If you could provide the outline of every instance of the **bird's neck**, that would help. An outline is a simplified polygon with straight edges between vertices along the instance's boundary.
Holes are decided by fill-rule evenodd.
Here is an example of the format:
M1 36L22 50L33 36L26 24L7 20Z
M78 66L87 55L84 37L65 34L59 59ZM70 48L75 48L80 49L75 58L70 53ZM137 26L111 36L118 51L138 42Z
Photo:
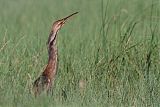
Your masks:
M49 56L48 61L48 63L42 75L44 75L48 77L51 81L55 78L57 67L57 48L56 44L52 43L53 44L49 44L48 51Z
M49 56L48 63L53 61L57 60L57 42L56 44L57 40L57 32L51 31L48 41L48 52Z
M48 63L52 63L52 62L57 60L57 53L58 55L57 46L55 45L50 47L49 48L48 52L49 56Z
M55 75L56 75L57 67L57 48L56 44L57 38L57 33L54 33L52 30L51 32L48 39L48 56L49 54L48 59L48 63L43 73L43 75L47 76L50 80L54 79Z

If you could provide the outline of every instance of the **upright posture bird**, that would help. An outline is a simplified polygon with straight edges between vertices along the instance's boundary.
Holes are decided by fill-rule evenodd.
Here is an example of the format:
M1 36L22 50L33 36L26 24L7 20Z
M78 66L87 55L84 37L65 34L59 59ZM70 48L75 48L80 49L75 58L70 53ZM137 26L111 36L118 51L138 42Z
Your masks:
M62 19L58 20L54 22L50 33L49 36L47 44L48 46L48 55L49 53L48 63L45 69L39 77L34 81L33 86L33 91L35 95L36 96L40 94L41 92L46 91L47 93L50 92L52 87L54 83L55 77L57 70L57 56L58 58L57 53L57 48L56 44L57 38L57 34L60 29L70 17L78 13L79 12L76 12Z

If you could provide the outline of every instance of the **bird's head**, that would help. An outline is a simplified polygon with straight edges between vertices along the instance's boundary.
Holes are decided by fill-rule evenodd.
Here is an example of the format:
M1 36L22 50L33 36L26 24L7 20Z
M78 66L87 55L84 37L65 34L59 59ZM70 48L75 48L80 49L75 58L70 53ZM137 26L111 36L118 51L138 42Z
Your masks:
M76 12L62 19L58 20L53 23L52 29L54 32L58 32L60 29L70 17L78 13L79 12Z

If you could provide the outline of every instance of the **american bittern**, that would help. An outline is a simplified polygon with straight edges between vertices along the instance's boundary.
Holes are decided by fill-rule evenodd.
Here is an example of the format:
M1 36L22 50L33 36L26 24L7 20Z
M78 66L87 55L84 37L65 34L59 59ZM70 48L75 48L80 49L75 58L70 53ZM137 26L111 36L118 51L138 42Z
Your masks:
M57 52L57 48L56 44L57 38L57 34L60 29L70 17L78 13L79 12L76 12L62 19L58 20L54 22L50 33L49 36L47 44L48 46L48 55L49 53L48 63L45 69L42 73L35 81L33 84L33 89L35 96L36 96L43 92L44 91L46 91L48 93L51 89L54 83L55 78L57 70L57 62L58 64L57 58L58 60Z

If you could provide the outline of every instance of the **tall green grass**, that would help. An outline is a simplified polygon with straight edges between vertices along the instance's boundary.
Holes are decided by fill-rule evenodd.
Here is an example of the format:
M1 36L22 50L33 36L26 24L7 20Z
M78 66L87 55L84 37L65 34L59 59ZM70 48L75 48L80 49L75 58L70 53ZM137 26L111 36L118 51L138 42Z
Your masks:
M42 107L47 106L82 107L91 106L98 107L102 106L107 107L117 107L115 106L127 107L134 106L143 107L160 106L160 25L160 4L159 0L94 0L90 1L82 0L77 1L73 0L0 0L0 79L0 107L33 107L37 106ZM36 99L30 92L31 86L33 82L40 74L43 70L47 62L47 49L46 43L51 26L54 21L76 11L80 13L70 20L66 24L60 31L58 36L59 62L58 71L54 87L54 94L47 96L43 94ZM80 82L84 83L82 87L79 86Z

